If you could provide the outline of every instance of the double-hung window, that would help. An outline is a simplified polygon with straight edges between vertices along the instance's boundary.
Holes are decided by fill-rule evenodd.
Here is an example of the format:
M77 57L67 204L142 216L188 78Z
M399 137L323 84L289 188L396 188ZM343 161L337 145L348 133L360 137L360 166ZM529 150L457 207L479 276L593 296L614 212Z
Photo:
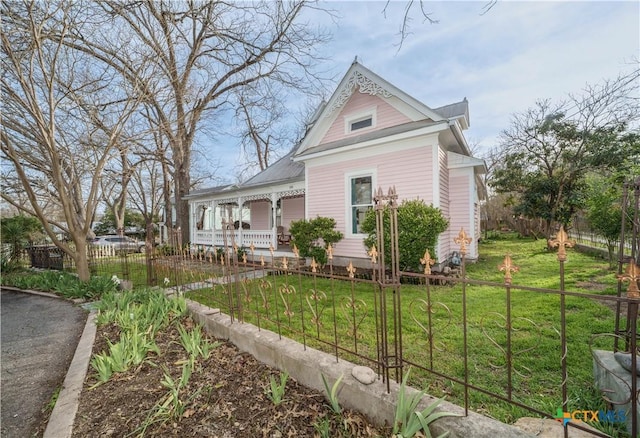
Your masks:
M351 230L351 234L362 234L361 225L368 210L372 209L373 205L373 179L372 175L362 175L349 177L350 195L350 208Z

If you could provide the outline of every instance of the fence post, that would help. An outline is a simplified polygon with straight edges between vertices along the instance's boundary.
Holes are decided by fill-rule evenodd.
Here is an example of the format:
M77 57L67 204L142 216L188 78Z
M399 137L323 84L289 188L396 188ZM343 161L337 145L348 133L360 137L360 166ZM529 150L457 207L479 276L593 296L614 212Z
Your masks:
M563 226L561 226L556 236L556 239L550 239L548 242L551 248L558 247L557 259L560 265L560 284L561 328L561 345L562 353L561 357L562 387L562 403L563 411L568 411L568 401L567 386L568 382L567 359L568 352L567 347L565 295L565 286L564 263L566 260L566 247L573 247L575 243L569 240ZM565 437L567 433L567 429L565 427Z
M387 391L390 391L390 370L394 368L396 381L401 381L403 373L401 310L401 293L399 275L399 257L397 211L397 195L395 187L390 187L386 196L379 187L373 198L376 220L376 232L378 252L377 274L380 308L379 320L377 324L379 331L378 335L379 343L378 348L383 377L387 384ZM388 213L389 219L389 244L388 249L390 253L387 259L387 252L385 230L385 217ZM387 291L391 291L391 299L392 309L390 315L387 306ZM387 263L389 263L389 270L387 273Z

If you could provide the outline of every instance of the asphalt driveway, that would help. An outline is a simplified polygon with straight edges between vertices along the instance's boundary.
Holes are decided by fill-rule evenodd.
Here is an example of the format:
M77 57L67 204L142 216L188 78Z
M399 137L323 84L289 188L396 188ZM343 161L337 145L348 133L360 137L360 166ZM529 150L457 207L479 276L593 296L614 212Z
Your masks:
M50 401L57 388L61 386L83 330L88 312L80 307L61 299L26 293L2 290L1 295L1 313L0 317L1 343L0 369L1 381L0 409L1 415L1 437L6 438L14 437L19 438L32 437L37 432L44 416L43 409Z

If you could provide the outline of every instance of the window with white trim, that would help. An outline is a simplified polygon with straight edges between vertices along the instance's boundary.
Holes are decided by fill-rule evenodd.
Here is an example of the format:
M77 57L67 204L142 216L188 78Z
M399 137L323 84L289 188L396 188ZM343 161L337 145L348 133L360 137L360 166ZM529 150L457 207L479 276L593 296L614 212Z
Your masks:
M373 208L373 181L371 175L365 175L359 176L350 177L350 204L351 228L351 234L362 234L361 225L364 220L366 213Z
M367 128L372 126L372 117L368 117L361 120L359 120L351 122L350 126L350 130L351 132L355 131L359 129Z
M353 114L348 115L344 118L345 124L345 134L353 133L360 130L364 130L368 128L372 128L376 126L376 108L375 107Z

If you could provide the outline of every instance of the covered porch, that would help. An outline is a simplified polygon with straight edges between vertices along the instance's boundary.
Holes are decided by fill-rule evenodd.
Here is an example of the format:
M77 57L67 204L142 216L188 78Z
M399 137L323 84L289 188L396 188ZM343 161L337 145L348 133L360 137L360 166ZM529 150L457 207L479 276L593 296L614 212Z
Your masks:
M305 193L303 187L284 190L273 190L260 193L239 193L238 196L215 197L190 201L191 225L190 233L192 245L201 245L208 248L214 247L221 248L227 245L231 245L231 238L238 247L247 249L252 246L258 251L272 248L280 252L290 252L290 240L289 227L291 222L305 218ZM223 218L225 223L232 224L233 229L223 230Z

